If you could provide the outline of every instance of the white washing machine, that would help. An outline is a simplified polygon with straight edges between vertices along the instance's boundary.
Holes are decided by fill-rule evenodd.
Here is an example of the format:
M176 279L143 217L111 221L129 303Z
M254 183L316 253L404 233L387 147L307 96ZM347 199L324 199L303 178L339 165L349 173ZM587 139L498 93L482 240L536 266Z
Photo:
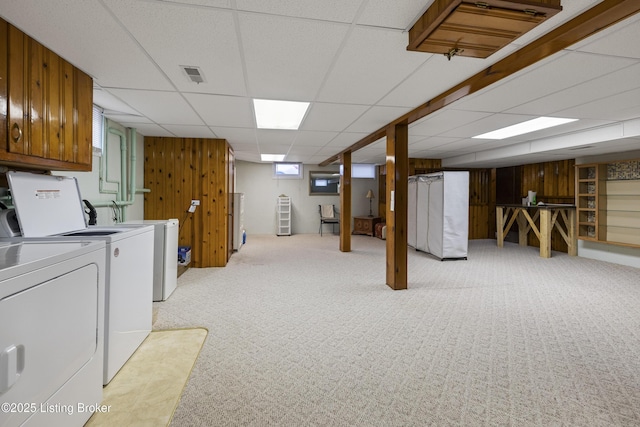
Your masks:
M103 383L103 337L105 277L105 243L101 241L73 242L32 241L28 242L0 242L0 401L2 405L0 412L0 426L83 426L102 401Z
M168 220L147 220L127 221L121 225L126 226L152 225L154 228L154 248L153 291L153 301L166 301L177 287L178 245L179 219L170 219Z
M22 237L14 238L23 241L44 239L64 242L78 240L104 240L106 248L104 346L104 385L108 384L115 375L149 334L152 326L153 258L154 230L153 226L120 227L116 225L87 227L80 193L76 178L18 172L6 172Z

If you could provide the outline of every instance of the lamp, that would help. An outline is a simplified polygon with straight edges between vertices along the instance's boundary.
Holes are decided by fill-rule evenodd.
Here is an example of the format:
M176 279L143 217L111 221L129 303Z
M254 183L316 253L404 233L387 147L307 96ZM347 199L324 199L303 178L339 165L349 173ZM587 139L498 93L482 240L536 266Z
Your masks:
M370 189L369 189L365 197L368 199L369 199L370 206L370 210L369 217L373 217L372 210L372 200L374 197L373 191Z

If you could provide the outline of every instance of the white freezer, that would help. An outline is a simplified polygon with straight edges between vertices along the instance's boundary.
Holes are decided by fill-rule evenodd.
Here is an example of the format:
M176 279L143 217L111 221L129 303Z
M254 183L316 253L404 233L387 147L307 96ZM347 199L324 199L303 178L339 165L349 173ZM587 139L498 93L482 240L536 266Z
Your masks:
M154 228L154 256L153 279L153 301L159 302L167 300L177 287L178 247L179 219L170 219L168 220L138 220L128 221L121 225L126 226L152 225Z

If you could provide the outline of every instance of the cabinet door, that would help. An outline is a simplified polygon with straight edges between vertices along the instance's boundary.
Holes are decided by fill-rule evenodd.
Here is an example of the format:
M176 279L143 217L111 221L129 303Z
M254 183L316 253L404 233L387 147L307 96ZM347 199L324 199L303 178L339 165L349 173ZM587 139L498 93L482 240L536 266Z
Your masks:
M87 170L91 170L92 158L92 149L93 97L93 82L91 77L75 67L73 76L75 92L74 93L74 102L75 106L74 110L75 118L73 123L74 127L74 144L72 149L74 153L73 163L87 166Z
M28 43L24 34L13 26L9 25L8 38L8 106L7 110L8 132L8 143L6 148L8 152L23 154L28 153L28 148L25 141L29 140L28 130L25 125L28 123L28 92L27 87L28 77L24 74L28 74L28 50L26 44Z
M6 149L8 141L7 128L7 107L8 103L7 98L7 91L8 61L8 25L5 20L0 19L0 149Z
M8 28L7 53L8 62L6 67L8 76L7 99L7 119L5 128L9 131L4 142L0 147L10 153L0 160L47 169L72 170L91 170L92 156L92 121L93 101L92 97L93 83L91 77L79 70L50 50L6 22L2 21Z

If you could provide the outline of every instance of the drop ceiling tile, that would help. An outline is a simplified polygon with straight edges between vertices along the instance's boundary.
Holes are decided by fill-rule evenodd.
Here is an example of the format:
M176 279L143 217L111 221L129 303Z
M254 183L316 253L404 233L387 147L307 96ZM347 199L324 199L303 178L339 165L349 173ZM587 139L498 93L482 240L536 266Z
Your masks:
M564 110L558 112L558 114L565 115L569 117L579 117L587 119L598 119L621 120L625 120L633 118L634 113L640 106L640 89L636 89L612 95L604 98L589 102ZM625 111L631 114L620 114ZM626 117L631 115L632 117Z
M215 138L214 133L206 126L195 126L173 125L163 125L163 127L177 137L182 138Z
M343 132L338 135L331 141L326 146L339 147L348 147L354 144L369 135L366 133Z
M318 146L322 147L334 139L338 134L338 132L330 132L308 131L298 131L295 141L295 146L302 145Z
M461 57L448 61L444 55L440 55L425 53L419 53L424 56L425 62L416 68L414 72L403 81L391 92L382 98L378 104L382 105L416 107L428 101L441 94L444 90L454 86L486 67L486 63L476 58Z
M280 145L286 146L288 149L294 141L296 137L296 131L281 130L277 130L257 129L256 132L256 138L261 148L262 148L263 144Z
M348 29L345 25L317 21L288 19L276 16L241 13L238 18L241 32L248 80L249 95L255 98L277 99L299 101L313 101Z
M334 104L313 102L301 126L301 130L318 130L343 131L354 122L363 114L366 112L369 107L362 105L340 104Z
M493 115L491 113L470 111L461 111L448 108L439 111L424 118L419 121L414 122L409 128L409 134L417 136L433 136L443 134L457 128L477 121Z
M225 127L210 127L210 128L216 136L218 138L226 139L234 148L236 144L251 144L257 146L256 138L254 129L239 128Z
M187 5L204 6L208 7L225 8L231 8L231 0L170 0L174 3L179 3ZM158 2L163 2L167 0L155 0Z
M153 123L146 117L142 116L127 115L121 114L104 114L104 116L118 123L145 123L149 124Z
M289 149L287 156L288 159L290 155L312 155L317 153L322 147L318 146L305 145L293 144Z
M590 103L597 105L599 100L621 93L630 91L631 89L640 87L640 64L635 64L591 80L553 93L506 111L509 113L539 115L551 115L562 116L562 112L574 107L578 107ZM598 107L594 112L598 114L608 111ZM594 116L578 116L572 115L571 118L585 118Z
M588 52L601 54L608 57L615 56L640 59L640 44L636 43L629 43L630 40L640 40L640 15L635 15L619 25L610 27L601 34L597 34L594 38L580 43L578 47L581 52Z
M421 53L406 51L407 39L407 34L400 31L369 27L356 27L350 34L343 49L340 54L318 97L318 101L372 105L383 98L424 62L428 57Z
M370 1L365 3L366 6L356 21L360 25L365 25L403 30L408 31L417 20L426 10L427 6L425 2L410 0L379 0L375 1ZM407 37L407 45L408 43L408 35Z
M279 15L292 17L307 18L316 20L329 21L348 23L352 22L355 17L362 0L342 1L344 0L281 0L275 1L253 0L236 0L237 10L256 12L273 15Z
M237 40L233 14L231 10L197 7L165 2L133 2L129 0L105 0L116 16L129 30L144 50L169 78L178 90L185 91L237 95L246 95L239 45ZM190 81L180 66L200 66L205 82L198 84Z
M410 111L410 108L394 107L374 106L367 111L345 130L349 132L359 132L372 133L405 114Z
M247 98L229 96L187 93L183 95L208 126L240 127L253 128L255 125L251 100Z
M99 1L66 0L62 3L57 1L32 1L30 7L23 2L2 2L2 16L53 51L94 78L102 87L120 87L167 90L171 88L170 83L139 46L105 8Z
M546 20L532 30L524 34L513 42L519 46L522 46L531 42L576 16L603 0L572 0L570 1L563 1L561 2L563 10L552 17Z
M503 112L539 98L626 67L632 64L632 60L625 58L603 58L598 55L578 53L574 52L556 55L540 63L534 68L530 68L514 76L488 88L476 96L463 99L456 103L455 108L460 109L480 111Z
M196 115L194 111L178 93L172 92L141 91L137 90L110 89L113 94L156 123L163 124L171 124L198 125L203 124L201 119ZM171 105L171 109L166 107Z
M459 138L453 138L441 137L438 136L434 137L430 137L422 139L414 143L409 144L409 151L421 151L426 150L433 149L437 147L442 147L459 140Z
M121 113L124 115L140 115L139 113L121 100L117 98L107 90L105 90L94 84L93 95L93 103L113 115Z
M167 137L173 137L174 135L170 132L157 124L137 123L121 122L120 124L123 126L136 128L137 132L144 136Z

